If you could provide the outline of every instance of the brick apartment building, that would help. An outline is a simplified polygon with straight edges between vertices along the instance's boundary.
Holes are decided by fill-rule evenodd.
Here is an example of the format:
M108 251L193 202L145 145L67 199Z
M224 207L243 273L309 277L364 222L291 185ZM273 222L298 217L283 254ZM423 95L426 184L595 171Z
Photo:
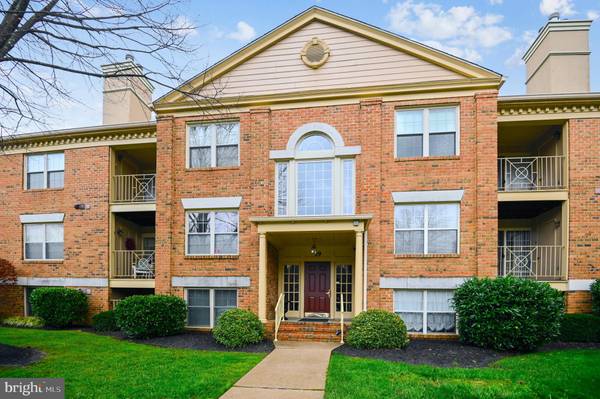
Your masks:
M28 294L38 286L74 286L89 294L92 314L110 308L126 295L154 293L182 296L189 305L188 326L210 329L221 311L237 306L255 311L268 325L284 310L290 322L310 318L347 319L369 307L399 312L412 333L455 334L455 317L448 302L454 288L470 277L508 275L545 281L565 293L568 312L590 311L589 285L600 273L600 93L590 93L588 32L592 21L549 19L524 57L527 70L527 95L498 97L504 77L488 69L339 14L313 6L191 79L185 86L200 94L194 100L174 91L151 103L153 86L145 80L104 79L103 126L20 135L5 142L0 159L0 256L14 263L18 274L17 285L0 287L0 314L28 314ZM130 57L122 63L105 66L105 71L137 66Z

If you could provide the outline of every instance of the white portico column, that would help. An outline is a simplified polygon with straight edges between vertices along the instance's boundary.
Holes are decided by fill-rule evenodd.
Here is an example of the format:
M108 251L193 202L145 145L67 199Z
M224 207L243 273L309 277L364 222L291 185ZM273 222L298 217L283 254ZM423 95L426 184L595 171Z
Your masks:
M267 297L266 293L267 285L267 242L266 233L259 233L259 259L258 282L258 316L261 321L266 321L267 319L266 309L267 303Z
M363 302L364 280L363 271L364 263L363 256L364 252L363 248L364 238L364 233L361 231L357 231L355 241L355 268L354 305L354 314L356 315L362 311Z

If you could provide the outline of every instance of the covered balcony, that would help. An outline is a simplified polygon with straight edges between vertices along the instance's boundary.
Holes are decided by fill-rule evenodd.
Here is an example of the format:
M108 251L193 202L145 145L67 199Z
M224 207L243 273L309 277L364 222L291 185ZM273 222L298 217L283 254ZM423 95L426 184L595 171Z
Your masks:
M540 191L563 190L567 188L566 165L566 144L563 139L562 126L553 124L521 125L499 125L498 142L498 192L523 192Z
M131 287L154 288L155 266L155 212L124 212L113 214L114 238L113 236L110 264L111 287Z
M499 208L498 257L498 276L511 276L551 282L562 281L566 279L566 254L564 244L565 238L564 202L556 201L524 201L520 202L500 202Z
M112 204L156 203L156 149L154 145L142 145L144 146L126 147L117 147L113 149L113 172L111 182L111 195L110 199Z

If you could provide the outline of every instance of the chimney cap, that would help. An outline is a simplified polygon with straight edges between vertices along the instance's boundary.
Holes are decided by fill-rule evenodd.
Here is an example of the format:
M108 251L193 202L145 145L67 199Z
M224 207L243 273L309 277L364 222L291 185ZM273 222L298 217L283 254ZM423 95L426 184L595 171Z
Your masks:
M548 16L548 20L551 21L556 20L560 20L560 13L558 12L553 12Z
M126 54L125 56L125 60L129 61L134 62L135 60L133 56L134 55L129 54Z

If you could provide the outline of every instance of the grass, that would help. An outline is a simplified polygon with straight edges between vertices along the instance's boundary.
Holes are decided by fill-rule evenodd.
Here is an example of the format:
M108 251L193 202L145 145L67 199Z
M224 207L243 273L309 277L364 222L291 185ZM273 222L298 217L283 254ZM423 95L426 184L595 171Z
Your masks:
M600 350L568 350L533 354L502 359L489 367L480 369L444 368L411 365L404 363L356 358L334 354L330 362L326 388L326 399L351 398L501 398L597 398L600 394Z
M217 398L222 394L264 357L264 354L232 353L160 348L147 345L132 343L94 334L77 331L56 331L0 328L0 343L23 347L30 346L46 353L45 358L40 362L24 367L0 367L0 377L31 377L64 378L66 386L66 398Z

